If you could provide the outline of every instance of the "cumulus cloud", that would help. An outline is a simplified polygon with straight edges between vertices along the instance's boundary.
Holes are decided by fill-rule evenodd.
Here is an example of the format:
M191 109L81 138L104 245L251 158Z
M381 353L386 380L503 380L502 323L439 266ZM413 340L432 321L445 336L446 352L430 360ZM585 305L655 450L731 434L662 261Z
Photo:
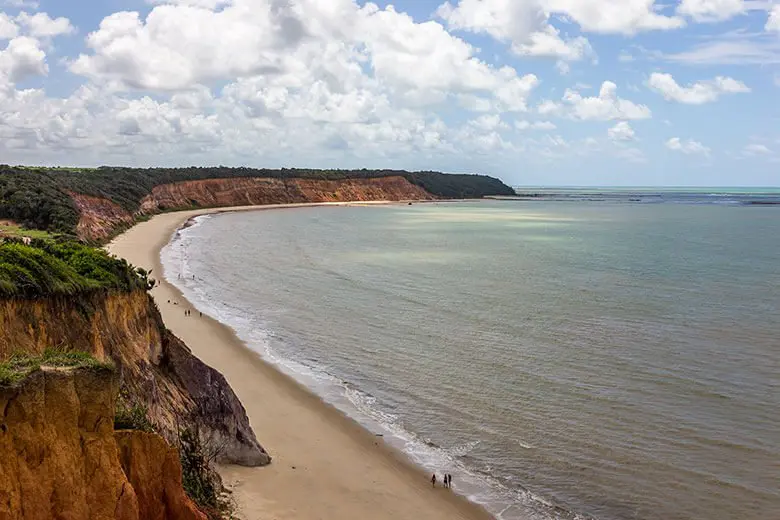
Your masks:
M13 38L4 50L0 51L0 84L2 81L2 76L4 76L13 83L17 82L30 76L35 76L46 75L48 71L48 67L46 63L46 55L40 46L40 42L36 39L24 36Z
M441 24L433 21L418 23L409 15L397 11L391 6L382 10L372 3L360 8L353 0L335 0L326 4L315 0L233 0L229 2L181 2L157 6L143 19L137 12L120 12L104 18L98 30L88 35L87 42L93 53L80 55L71 65L72 71L98 81L117 81L129 88L165 91L176 91L236 78L283 77L284 88L300 88L315 81L323 81L329 91L335 94L347 89L364 88L365 92L386 89L388 95L403 99L406 104L425 105L442 102L454 94L462 104L474 100L475 109L484 108L487 103L498 110L525 111L530 94L540 81L532 74L520 76L512 67L496 68L477 58L475 47L447 32ZM364 70L364 64L370 64L370 74Z
M280 54L271 51L284 46L285 36L279 15L271 12L270 5L258 5L256 9L250 9L247 2L217 12L185 5L165 5L154 8L144 21L137 12L117 12L103 19L98 30L88 35L86 44L95 52L91 55L83 54L70 66L73 72L95 79L116 80L136 88L171 90L190 87L200 82L278 70L282 66Z
M542 102L537 109L539 113L544 114L565 116L578 120L598 120L602 121L617 120L630 120L647 119L652 116L651 110L646 106L621 98L617 94L617 85L610 81L605 81L601 86L598 96L586 97L574 90L566 89L561 103L549 101Z
M29 35L38 38L52 38L58 36L71 34L75 33L75 29L68 18L60 17L53 19L47 13L41 12L31 15L26 12L22 12L17 17L17 22L21 25L26 28Z
M686 25L683 18L676 16L671 17L658 14L658 6L654 0L628 0L616 1L594 0L544 0L545 6L549 11L564 15L576 22L584 31L600 33L608 33L630 35L645 31L678 29Z
M630 141L634 140L636 136L635 132L628 122L622 121L614 126L608 130L608 137L613 141Z
M740 14L744 13L746 8L744 0L682 0L677 9L677 13L684 16L688 16L698 22L713 22L726 20Z
M6 14L0 11L0 40L12 39L18 35L18 27L14 20Z
M569 39L562 38L559 30L548 23L548 14L540 0L515 1L511 0L458 0L456 7L448 2L441 5L437 11L438 16L445 20L451 29L468 31L487 34L500 41L509 42L514 53L522 56L547 57L567 61L576 61L593 54L593 50L587 39L581 36Z
M665 145L668 149L686 154L692 155L697 154L706 156L710 154L711 150L700 142L690 139L686 141L678 137L675 137L668 140Z
M471 125L480 130L487 131L492 131L505 130L510 127L501 119L500 115L494 114L492 115L484 115L469 122Z
M748 93L752 90L741 82L729 77L719 76L711 80L697 82L684 87L677 83L671 74L659 73L652 73L649 79L648 84L651 89L660 94L667 100L687 104L703 104L716 101L722 94L741 93Z

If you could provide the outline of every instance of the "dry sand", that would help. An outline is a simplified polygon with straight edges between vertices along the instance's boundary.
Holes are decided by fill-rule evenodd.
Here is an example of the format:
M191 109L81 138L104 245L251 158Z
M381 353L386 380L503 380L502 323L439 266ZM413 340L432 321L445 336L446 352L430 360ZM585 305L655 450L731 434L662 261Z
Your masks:
M224 375L244 405L259 441L273 457L272 465L262 468L224 467L219 469L226 483L232 490L242 518L246 520L327 519L339 520L404 519L439 520L492 518L486 511L440 486L432 490L428 475L377 437L255 354L226 326L195 311L191 317L184 317L184 310L193 307L178 290L161 278L160 251L180 227L193 216L226 210L216 209L163 214L137 225L108 245L110 251L138 266L153 270L162 283L151 291L159 307L166 325L191 348L194 354ZM297 206L234 208L229 210L253 210Z

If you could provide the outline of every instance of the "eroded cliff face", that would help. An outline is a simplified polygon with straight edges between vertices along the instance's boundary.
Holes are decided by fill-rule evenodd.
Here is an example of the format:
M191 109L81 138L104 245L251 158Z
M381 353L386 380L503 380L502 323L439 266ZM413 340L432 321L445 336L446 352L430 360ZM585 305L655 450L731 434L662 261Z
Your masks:
M0 300L0 362L18 351L38 354L51 347L90 353L100 360L112 360L119 370L121 389L128 403L147 405L150 418L160 433L172 443L176 440L179 429L186 426L198 431L204 442L223 447L219 454L218 462L255 466L268 464L271 459L257 441L242 405L223 376L197 359L181 341L166 329L154 302L146 292L139 291L128 294L97 293L75 297L32 300Z
M0 388L0 492L0 517L4 520L35 520L58 519L89 520L207 520L187 496L182 488L181 467L176 452L158 435L132 431L114 432L113 421L119 385L118 375L107 369L44 369L35 372L15 386Z
M163 438L155 434L136 431L117 431L114 436L118 447L120 463L124 473L132 486L137 499L140 520L206 520L206 517L185 494L182 485L182 470L177 451L165 442Z
M11 520L32 520L55 518L138 520L137 498L119 463L113 433L113 418L118 382L111 373L80 370L42 370L31 375L18 387L0 389L0 410L4 410L0 430L0 518Z
M107 239L115 230L124 228L133 224L134 220L133 215L117 204L107 199L75 193L69 193L78 209L80 217L77 226L77 235L83 239L98 241Z
M392 176L372 179L346 179L333 181L309 179L239 178L190 181L157 186L141 202L140 208L136 215L132 215L116 204L106 199L71 193L80 215L77 231L79 238L100 241L112 236L117 230L131 224L135 217L154 214L163 211L204 207L219 207L317 202L432 200L433 196L423 189L400 176Z
M260 205L311 202L335 202L388 200L392 201L407 200L428 200L433 197L421 188L412 184L403 177L397 176L373 179L348 179L335 181L306 179L282 179L260 178L216 179L184 182L157 186L141 203L141 213L146 214L155 213L162 210L246 205Z

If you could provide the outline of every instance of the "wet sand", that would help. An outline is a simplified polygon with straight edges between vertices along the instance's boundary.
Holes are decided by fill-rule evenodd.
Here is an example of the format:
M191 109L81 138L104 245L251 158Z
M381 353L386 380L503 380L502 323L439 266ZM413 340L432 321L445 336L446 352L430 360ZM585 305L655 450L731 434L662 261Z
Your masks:
M153 270L153 277L162 281L151 292L157 302L166 325L191 348L194 354L224 375L242 402L259 441L273 458L272 465L263 468L223 467L219 469L227 486L232 490L241 518L248 520L324 519L345 520L423 519L429 520L493 518L484 509L439 486L432 490L429 475L413 464L401 453L386 445L382 438L365 429L291 378L264 361L241 341L229 327L198 312L177 289L163 279L160 252L176 231L194 216L227 211L223 208L162 214L137 225L114 240L108 250L138 266ZM233 211L291 208L305 205L281 205L277 206L229 208ZM184 309L193 309L192 316L185 317Z

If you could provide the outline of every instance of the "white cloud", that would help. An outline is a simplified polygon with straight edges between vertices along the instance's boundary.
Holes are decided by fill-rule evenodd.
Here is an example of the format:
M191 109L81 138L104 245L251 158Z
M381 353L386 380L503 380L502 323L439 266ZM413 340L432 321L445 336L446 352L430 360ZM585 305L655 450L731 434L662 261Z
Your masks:
M621 121L614 126L608 130L608 136L611 140L616 141L630 141L634 140L636 136L635 132L628 122Z
M156 6L144 20L136 12L120 12L104 18L99 29L88 36L87 43L94 53L81 55L71 66L72 71L99 81L117 81L129 88L160 90L180 90L229 79L278 76L286 86L300 87L308 82L322 80L333 93L348 88L367 88L372 91L381 90L409 105L423 106L442 102L454 94L462 104L474 101L475 108L483 110L488 101L495 110L526 111L528 96L540 81L532 74L521 76L511 67L496 68L477 58L477 49L450 34L437 22L416 23L412 17L393 8L380 9L372 3L360 8L353 0L335 0L325 3L314 0L283 2L279 0L234 0L229 4L215 10L183 4Z
M584 97L578 92L568 88L564 94L562 103L547 101L542 102L537 109L540 114L554 114L567 116L579 120L598 120L602 121L617 120L629 120L648 119L653 115L647 106L638 104L618 97L616 84L610 81L605 81L601 86L598 96Z
M415 23L411 17L391 9L377 11L375 7L370 11L361 10L361 20L363 27L360 37L366 46L377 78L414 96L442 100L448 91L471 93L491 93L504 110L525 111L528 96L540 81L531 73L520 77L512 67L493 68L474 56L476 50L466 42L451 35L437 22Z
M46 13L41 12L31 15L25 12L21 12L16 19L19 24L25 27L30 35L37 38L51 38L62 35L66 35L75 33L75 29L68 18L60 17L53 19Z
M532 33L528 38L527 43L515 43L512 48L515 53L523 56L558 58L559 62L576 61L583 59L584 57L594 55L593 50L588 40L581 36L564 41L560 36L560 31L549 24L544 30Z
M34 9L32 10L38 9L40 4L37 0L5 0L4 4L16 8L21 8Z
M460 94L458 97L458 102L461 107L474 112L489 112L493 110L493 104L491 100L487 98L470 94Z
M743 150L743 154L747 156L754 156L771 155L774 153L768 147L762 144L753 143L745 146Z
M0 51L0 86L2 86L2 77L4 76L13 83L17 82L29 76L46 75L48 71L48 67L46 63L46 53L41 49L39 40L24 36L13 38L4 50Z
M512 51L521 56L545 57L568 61L576 61L593 54L593 50L587 39L581 36L570 39L563 39L559 30L548 23L548 14L539 0L459 0L455 7L447 1L437 9L437 15L446 21L451 29L468 31L487 34L500 41L510 42Z
M765 28L768 31L776 31L780 32L780 4L778 4L773 6L770 12Z
M510 127L501 119L500 115L495 114L493 115L483 115L476 119L469 121L469 124L482 131L492 131L505 130Z
M677 151L686 154L698 154L707 156L710 154L711 150L700 142L690 139L686 141L682 140L678 137L675 137L668 140L665 144L670 150Z
M553 130L557 128L555 124L549 121L540 121L532 122L525 120L519 120L514 123L515 128L519 130Z
M713 22L726 20L745 12L746 8L744 0L682 0L677 9L678 14L690 17L698 22Z
M686 25L684 20L678 16L670 17L657 14L658 7L653 0L545 0L545 6L549 11L565 15L580 25L584 31L602 33L610 33L630 35L645 31L678 29Z
M269 7L252 10L245 7L230 7L220 12L186 6L164 5L153 9L144 22L136 12L117 12L103 19L98 30L87 36L87 44L95 53L91 55L82 54L71 66L71 71L96 79L116 80L135 88L170 90L190 87L200 82L239 76L280 69L280 56L271 53L281 37L278 21L271 16Z
M10 17L4 13L0 11L0 40L12 39L18 35L18 27L14 21Z
M741 82L729 77L718 76L712 80L701 81L685 86L681 86L676 82L671 74L659 73L652 73L649 79L648 84L651 89L660 94L667 100L687 104L703 104L716 101L722 94L737 93L748 93L752 90Z

